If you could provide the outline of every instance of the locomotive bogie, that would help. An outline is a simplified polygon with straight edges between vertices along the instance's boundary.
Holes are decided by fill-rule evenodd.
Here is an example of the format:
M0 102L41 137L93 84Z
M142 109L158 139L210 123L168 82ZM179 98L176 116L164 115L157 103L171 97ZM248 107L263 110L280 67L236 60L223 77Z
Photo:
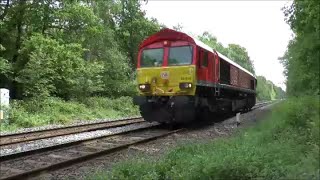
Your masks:
M195 100L194 96L170 96L172 97L166 96L139 96L134 98L135 104L139 105L140 111L142 116L146 121L153 122L153 121L163 123L184 123L194 121L196 113L195 111L194 100Z

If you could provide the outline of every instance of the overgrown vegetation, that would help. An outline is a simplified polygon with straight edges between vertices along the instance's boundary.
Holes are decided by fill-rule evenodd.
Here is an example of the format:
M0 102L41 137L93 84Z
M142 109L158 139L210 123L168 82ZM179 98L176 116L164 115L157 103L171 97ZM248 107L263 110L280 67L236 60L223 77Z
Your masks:
M143 39L159 30L162 26L154 19L147 19L141 8L143 1L135 0L89 0L85 1L57 0L0 0L0 88L6 88L10 90L10 96L14 101L11 105L9 120L2 121L1 130L19 127L28 127L56 123L64 123L77 119L83 119L106 118L124 116L138 113L132 103L130 97L136 93L135 78L134 70L137 54L138 45ZM87 104L94 102L94 106Z
M29 127L45 125L50 124L66 124L70 123L74 120L108 119L135 116L140 115L137 107L133 105L131 97L123 97L115 99L112 99L104 97L95 97L87 98L81 101L65 101L60 98L50 97L42 99L44 98L39 99L35 98L23 101L17 100L12 103L12 108L8 112L10 115L10 121L1 124L0 131L5 131L12 130L23 127Z
M84 110L78 110L87 106L83 101L88 101L95 97L102 97L101 101L135 95L136 91L135 80L135 67L139 43L148 36L158 31L163 27L156 19L147 19L145 14L140 5L146 1L134 0L88 0L84 1L58 0L0 0L0 88L6 88L10 90L10 97L16 101L11 104L10 126L2 123L2 127L28 127L50 123L65 122L79 117L88 118L101 116L95 116L97 109L88 108ZM254 73L253 64L248 55L245 48L235 44L230 44L226 49L218 42L215 37L206 32L199 38L236 61ZM32 108L34 103L40 106L46 106L51 102L53 107L58 104L62 106L76 106L66 113L51 111L51 118L49 111L41 113L41 108L37 110ZM106 110L100 109L106 117L113 117L113 111L109 116L106 112L114 106L109 106ZM270 100L272 95L259 99L262 100ZM175 29L182 30L182 27L178 25ZM123 113L121 109L118 113Z
M25 99L31 97L57 97L67 100L74 98L81 98L99 95L109 97L117 97L134 94L135 90L131 85L134 78L133 68L136 61L136 56L138 45L143 39L159 30L161 26L156 20L147 19L140 7L142 3L138 0L99 0L77 1L48 0L44 1L36 0L1 0L0 13L1 28L0 33L0 49L1 53L0 64L0 87L10 89L12 99Z
M38 96L48 97L52 96L64 99L89 97L93 95L100 95L108 97L119 97L125 95L133 95L135 91L134 86L129 86L134 78L134 69L136 61L138 46L141 41L164 26L159 24L156 19L147 19L141 9L141 0L120 0L114 1L110 0L68 1L57 0L35 1L1 0L0 17L1 21L0 40L0 87L11 89L11 97L15 99L21 99ZM198 37L204 42L226 55L253 73L254 69L253 63L244 47L236 44L230 44L225 49L209 31ZM263 81L257 84L266 87ZM179 30L183 28L179 26L174 28ZM258 99L266 99L266 96Z
M319 80L320 42L320 4L318 0L311 0L305 1L299 0L295 0L290 7L284 8L287 23L289 24L295 35L295 36L290 42L287 48L287 50L284 56L279 59L285 67L285 74L287 77L287 89L288 95L294 96L298 96L306 94L315 95L320 95L319 86L320 78Z
M257 76L257 82L258 80L257 89L257 99L260 100L269 100L284 99L286 96L285 92L279 87L275 86L272 82L266 79L265 77L261 76Z
M223 139L202 143L191 143L188 145L184 145L170 152L160 159L150 160L149 157L130 160L130 161L116 165L110 172L100 172L91 176L87 179L258 179L320 179L319 175L320 171L319 166L319 128L320 124L319 115L319 105L318 100L310 97L296 99L294 98L278 105L269 117L261 122L255 127L243 130L239 132L234 136L228 139Z

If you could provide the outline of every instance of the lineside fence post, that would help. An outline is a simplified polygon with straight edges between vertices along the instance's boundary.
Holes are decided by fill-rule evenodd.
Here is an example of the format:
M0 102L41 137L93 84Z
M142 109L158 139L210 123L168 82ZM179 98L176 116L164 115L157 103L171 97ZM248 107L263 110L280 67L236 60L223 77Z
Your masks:
M240 119L240 113L237 113L236 116L236 122L237 126L239 126L241 122Z

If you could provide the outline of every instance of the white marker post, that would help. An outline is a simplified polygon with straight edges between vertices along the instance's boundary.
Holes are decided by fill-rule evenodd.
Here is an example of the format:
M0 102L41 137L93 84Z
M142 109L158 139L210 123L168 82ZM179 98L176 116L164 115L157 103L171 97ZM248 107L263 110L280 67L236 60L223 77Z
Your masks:
M7 117L7 113L4 109L10 108L9 107L9 102L10 98L9 91L8 89L0 88L0 121L6 118Z
M237 113L236 116L236 122L237 126L239 126L241 122L240 119L240 113Z

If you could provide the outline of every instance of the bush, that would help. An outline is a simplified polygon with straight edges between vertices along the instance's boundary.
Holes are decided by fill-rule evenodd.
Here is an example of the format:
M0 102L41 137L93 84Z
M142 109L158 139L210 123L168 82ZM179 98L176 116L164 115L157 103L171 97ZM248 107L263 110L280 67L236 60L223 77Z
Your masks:
M108 97L117 97L130 95L134 94L134 83L130 81L131 70L128 65L128 59L116 48L108 49L107 54L99 59L84 59L84 55L88 53L88 49L84 49L82 45L78 43L72 43L64 44L57 40L39 34L35 34L25 41L24 40L21 56L26 60L20 61L20 66L24 68L20 70L16 79L21 85L24 97L33 97L40 96L44 97L55 96L68 100L74 98L80 99L84 97L88 97L95 94L102 94ZM0 59L0 71L6 67L4 61Z
M151 158L146 158L134 159L127 162L118 164L111 171L107 172L99 173L89 176L88 179L121 179L319 179L319 114L319 101L313 97L302 98L287 100L286 102L276 105L272 114L266 121L263 121L255 127L240 132L236 136L229 139L222 139L207 143L193 143L182 146L170 152L159 160L148 160Z
M118 112L120 116L131 116L139 114L139 111L137 106L133 105L133 102L131 97L121 96L123 97L112 99L104 97L96 97L88 98L83 102L87 107L91 107L94 109L100 110L102 111L106 109L113 109L113 110Z
M131 97L121 97L116 99L112 99L100 97L95 97L84 99L80 102L75 100L71 101L65 101L59 98L49 97L47 98L31 98L27 100L21 101L16 100L11 103L10 116L9 123L1 123L1 130L12 130L18 128L22 128L38 126L52 124L67 124L72 122L75 120L86 120L99 119L116 118L140 115L137 107L133 105Z

